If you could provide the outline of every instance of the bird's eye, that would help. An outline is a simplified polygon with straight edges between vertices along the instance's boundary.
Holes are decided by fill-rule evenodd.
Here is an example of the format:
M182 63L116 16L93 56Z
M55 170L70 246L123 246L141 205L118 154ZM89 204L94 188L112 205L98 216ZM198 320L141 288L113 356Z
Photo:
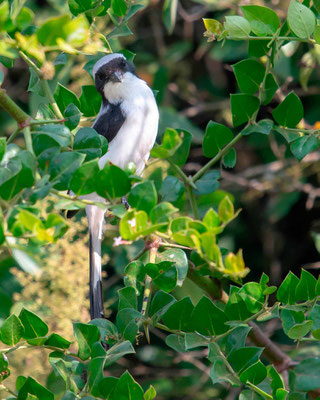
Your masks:
M103 80L104 78L104 77L103 73L98 73L96 77L97 77L98 80Z
M123 59L121 61L121 66L124 66L122 67L126 66L126 61L127 60Z

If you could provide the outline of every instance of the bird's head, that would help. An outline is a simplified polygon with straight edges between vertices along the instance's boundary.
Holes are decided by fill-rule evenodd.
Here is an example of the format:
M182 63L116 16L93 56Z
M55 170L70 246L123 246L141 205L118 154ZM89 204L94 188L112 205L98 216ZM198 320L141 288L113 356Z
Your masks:
M92 71L95 82L96 89L103 97L108 98L108 94L113 96L114 91L120 92L122 88L135 75L135 70L134 65L127 61L123 54L119 53L114 53L105 56L98 60L94 66Z

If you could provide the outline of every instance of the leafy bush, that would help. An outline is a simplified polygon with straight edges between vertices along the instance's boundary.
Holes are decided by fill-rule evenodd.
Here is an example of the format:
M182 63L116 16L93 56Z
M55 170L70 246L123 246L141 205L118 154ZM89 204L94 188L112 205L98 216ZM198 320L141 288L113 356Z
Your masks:
M129 6L122 0L107 2L69 0L70 13L45 20L38 27L33 25L34 17L32 10L17 3L2 2L0 25L2 31L0 53L2 64L8 67L20 56L30 67L29 91L46 98L34 119L25 112L0 87L0 105L17 121L17 127L7 140L3 136L0 141L0 176L1 214L0 242L22 264L33 263L31 254L63 237L69 225L59 211L79 209L95 202L78 197L95 191L106 200L98 206L106 210L119 231L114 245L128 246L143 241L142 249L123 270L124 286L118 291L119 301L115 321L95 320L87 324L77 322L73 325L77 351L68 350L72 343L56 333L48 333L48 326L39 316L23 308L19 315L12 314L3 322L0 332L1 342L10 347L1 349L0 366L1 388L8 391L8 398L29 399L54 399L54 394L30 376L18 376L15 392L4 385L10 373L10 354L14 351L31 347L50 349L49 360L56 375L61 377L65 387L62 399L153 399L157 395L153 386L144 391L127 370L118 378L104 375L104 370L124 356L135 352L133 343L138 344L142 332L150 342L150 330L157 329L166 333L165 343L173 350L183 353L201 347L206 349L212 383L238 387L239 399L302 399L319 394L319 378L320 362L308 345L320 339L319 307L320 281L303 269L300 278L290 272L279 287L268 286L269 278L264 273L259 282L241 283L248 273L241 250L234 254L220 245L219 236L238 215L231 195L219 189L220 169L211 169L220 163L229 169L236 165L235 143L252 134L268 135L274 131L286 140L293 155L299 160L319 147L318 129L307 129L303 122L304 108L300 99L293 91L283 94L273 73L274 61L285 44L295 42L316 46L320 39L316 16L320 10L316 1L311 9L295 0L290 2L286 20L282 22L271 8L254 5L241 6L242 15L226 15L224 23L211 19L204 20L208 41L249 41L249 57L233 65L233 71L240 91L230 96L233 129L211 120L208 124L202 142L203 153L210 160L191 177L182 170L189 156L192 136L187 130L168 127L151 153L152 159L161 160L157 169L150 168L148 179L136 176L132 167L123 170L109 163L100 171L97 159L108 151L108 142L91 128L82 125L81 118L90 119L97 114L101 101L92 84L83 86L79 97L63 84L60 72L68 62L76 64L79 57L86 58L85 70L89 73L100 52L119 51L119 41L111 40L129 33L128 20L143 7L138 4ZM280 317L283 336L305 346L305 358L293 360L255 324ZM195 304L191 295L179 299L170 293L189 279L202 290L199 301ZM176 3L166 1L164 7L165 22L169 31L173 29ZM106 37L99 33L95 24L107 18L113 23ZM42 200L55 199L48 213L41 209ZM278 90L283 99L275 108L271 101ZM21 147L12 143L21 131L25 140ZM121 196L127 196L131 207L128 211L120 203ZM256 346L247 345L247 335ZM269 118L258 118L262 110ZM135 56L126 51L127 58ZM70 189L74 196L64 193Z

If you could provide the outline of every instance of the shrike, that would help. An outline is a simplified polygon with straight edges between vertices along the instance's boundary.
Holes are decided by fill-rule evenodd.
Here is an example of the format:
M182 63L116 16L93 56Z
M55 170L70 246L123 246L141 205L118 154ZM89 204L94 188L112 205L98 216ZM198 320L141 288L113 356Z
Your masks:
M92 127L109 141L109 147L107 153L100 158L99 165L101 170L108 161L124 169L130 161L136 165L136 173L141 174L149 157L149 154L157 136L159 115L158 109L153 92L144 81L137 77L134 66L121 54L109 54L97 61L92 70L96 88L102 97L102 106ZM103 233L104 211L96 206L91 205L86 207L86 213L88 220L90 256L90 311L91 319L104 317L101 272L101 242ZM104 201L96 192L84 197L96 201Z

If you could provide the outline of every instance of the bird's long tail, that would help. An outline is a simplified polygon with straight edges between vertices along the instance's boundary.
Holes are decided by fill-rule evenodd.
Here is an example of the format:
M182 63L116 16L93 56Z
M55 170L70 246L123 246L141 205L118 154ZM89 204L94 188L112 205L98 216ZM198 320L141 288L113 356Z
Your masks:
M88 220L89 235L90 267L90 313L91 319L100 318L104 318L102 287L101 264L101 243L103 230L104 212L103 210L96 206L86 206L86 212Z

